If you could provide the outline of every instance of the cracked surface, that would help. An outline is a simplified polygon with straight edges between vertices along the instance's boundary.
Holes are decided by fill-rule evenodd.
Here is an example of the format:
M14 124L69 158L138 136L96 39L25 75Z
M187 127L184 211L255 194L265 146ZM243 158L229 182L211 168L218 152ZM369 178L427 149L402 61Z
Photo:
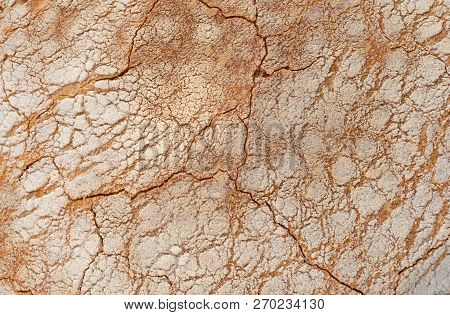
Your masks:
M93 0L0 0L0 293L9 294L450 294L450 282L448 190L450 133L448 129L449 61L448 0L389 1L220 0Z

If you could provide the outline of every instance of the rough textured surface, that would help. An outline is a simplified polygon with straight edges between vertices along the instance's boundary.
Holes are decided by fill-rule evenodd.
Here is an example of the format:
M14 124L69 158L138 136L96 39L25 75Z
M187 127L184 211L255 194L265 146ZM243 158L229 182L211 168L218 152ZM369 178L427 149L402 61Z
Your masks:
M450 1L442 0L309 1L305 0L0 0L0 292L7 294L431 294L450 294L449 224L448 199L450 133L448 129L449 62L450 40L448 34Z

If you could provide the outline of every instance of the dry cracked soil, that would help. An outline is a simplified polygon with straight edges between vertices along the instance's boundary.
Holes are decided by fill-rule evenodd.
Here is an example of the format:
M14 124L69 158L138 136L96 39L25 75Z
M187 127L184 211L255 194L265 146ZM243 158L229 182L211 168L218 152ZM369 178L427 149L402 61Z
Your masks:
M450 294L449 223L449 51L449 0L26 0L0 0L0 293L7 294Z

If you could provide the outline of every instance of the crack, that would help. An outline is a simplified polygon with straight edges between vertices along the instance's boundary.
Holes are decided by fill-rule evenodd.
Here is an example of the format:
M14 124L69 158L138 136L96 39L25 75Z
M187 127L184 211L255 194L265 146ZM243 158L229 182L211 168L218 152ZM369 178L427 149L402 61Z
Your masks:
M96 198L100 197L104 197L113 196L118 194L123 193L131 199L131 201L135 200L139 195L155 190L164 186L174 178L175 176L183 174L192 177L196 181L204 181L212 179L220 172L226 173L230 179L232 179L228 172L224 170L219 169L211 175L203 177L199 177L187 171L184 168L180 170L172 173L167 177L159 183L138 191L132 195L128 193L125 189L121 189L113 192L107 193L98 193L78 198L71 198L68 196L69 200L73 202L87 200Z
M245 134L246 134L243 147L244 149L244 158L241 164L237 167L236 172L236 179L239 177L240 171L242 167L246 164L248 156L247 148L249 136L249 119L252 113L252 109L255 96L255 89L258 83L256 78L262 77L266 77L269 75L265 71L261 70L263 64L268 55L268 48L267 41L266 37L259 35L259 30L255 22L254 24L257 30L257 36L263 40L264 46L264 53L257 67L257 68L253 74L253 84L250 90L250 93L248 107L248 112L246 116L242 119L239 117L244 126L246 131ZM256 13L256 18L258 18L258 10Z
M419 258L412 264L406 267L405 267L399 271L398 270L398 275L400 275L407 271L408 270L413 268L419 264L421 262L427 259L437 250L446 244L449 239L448 237L447 239L440 244L436 246L431 248L423 255Z
M96 232L100 239L99 249L92 259L92 260L88 265L83 271L81 275L81 279L78 288L77 292L81 295L82 293L82 288L85 281L85 277L88 270L89 270L100 254L104 253L104 239L100 231L100 227L97 221L97 215L91 205L90 210L90 211L93 215L93 221L96 228Z
M103 252L104 250L104 239L101 233L99 224L98 223L97 218L97 214L92 207L90 208L92 215L93 213L93 221L96 228L97 235L99 236L100 240L100 250L97 254L97 255Z
M266 74L265 78L266 77L269 77L273 75L278 72L279 72L283 70L293 72L300 72L306 70L311 67L315 64L320 60L325 59L325 57L321 56L319 56L313 61L307 65L299 68L290 68L290 66L286 66L279 68L275 70L270 74Z
M259 16L259 12L257 6L256 8L255 19L253 20L243 16L235 15L226 15L221 8L217 6L213 6L206 2L206 0L196 0L201 3L210 9L215 9L221 14L224 19L241 19L253 25L256 31L256 36L262 40L263 40L265 53L260 61L258 66L254 73L253 78L255 84L255 78L259 76L264 76L267 74L261 70L262 65L268 55L267 36L263 36L257 22Z
M8 287L18 295L35 295L32 289L26 289L28 290L22 289L17 289L13 288L15 287L17 283L15 282L13 278L9 277L2 277L1 279L0 277L0 281L8 282Z
M398 271L397 276L396 284L394 288L395 295L396 294L398 294L398 288L400 284L402 274L409 270L414 268L415 267L421 262L425 261L427 259L436 251L447 244L449 237L442 242L442 243L429 249L427 252L420 257L413 263L409 266L405 267Z
M158 184L150 186L150 187L144 189L137 192L130 197L131 201L133 201L140 195L151 191L162 187L165 185L173 178L177 175L185 173L187 173L183 170L179 170L181 171L177 171L168 176L168 177Z
M35 164L46 158L52 159L52 163L54 158L50 156L46 155L45 155L31 161L29 161L25 162L23 166L21 168L21 172L18 176L19 179L23 176L26 171L27 171Z
M220 6L215 6L211 5L205 0L196 0L201 3L210 9L214 9L218 10L221 15L226 19L241 19L246 21L247 22L255 25L257 19L257 15L255 20L250 19L247 17L239 15L228 15L223 12L222 8L218 7Z
M338 283L348 288L353 291L357 292L362 295L365 295L365 293L359 289L341 280L335 276L332 272L316 263L312 262L307 256L303 247L298 237L294 234L290 228L277 221L276 218L275 212L267 201L265 204L269 209L271 211L274 224L280 227L287 232L290 237L295 240L301 255L305 263L313 268L318 269L325 273Z
M78 201L80 201L92 199L99 197L106 197L116 195L122 193L126 193L125 189L123 188L116 191L110 192L101 193L97 193L89 195L82 197L76 198L72 198L68 195L67 195L69 200L73 202Z
M210 180L214 178L217 174L222 172L223 173L227 174L230 179L232 179L229 173L228 172L221 169L219 169L211 175L203 177L199 177L189 172L184 169L183 169L173 173L164 180L158 184L149 187L139 191L130 197L131 201L133 201L141 195L151 191L155 190L164 186L174 178L175 176L180 175L184 175L188 176L192 178L196 181L198 182Z
M34 295L33 291L30 289L28 290L14 290L15 293L19 295Z
M84 269L81 275L81 279L77 291L80 296L82 294L82 290L81 292L85 279L86 273L90 268L95 261L99 253L92 259L92 260L87 267L87 268Z
M169 294L174 294L174 292L176 292L175 286L172 280L166 275L149 275L150 278L153 278L162 279L169 284L171 293Z
M259 207L263 206L267 206L272 215L272 219L275 225L280 227L287 232L290 237L294 240L298 247L300 253L303 259L306 264L325 273L335 281L351 290L356 292L362 295L367 295L363 291L341 280L335 276L332 272L316 263L312 262L307 256L303 247L298 237L294 234L290 228L277 221L275 216L275 212L271 206L268 202L262 204L255 199L252 193L238 188L236 181L234 181L235 185L235 190L243 194L248 195L253 202Z
M156 0L145 15L145 16L132 36L130 48L127 55L127 67L120 72L119 71L118 77L123 75L131 69L139 65L140 64L133 65L132 67L131 62L132 54L133 54L135 47L135 42L138 34L142 29L148 21L150 15L156 6L161 0Z

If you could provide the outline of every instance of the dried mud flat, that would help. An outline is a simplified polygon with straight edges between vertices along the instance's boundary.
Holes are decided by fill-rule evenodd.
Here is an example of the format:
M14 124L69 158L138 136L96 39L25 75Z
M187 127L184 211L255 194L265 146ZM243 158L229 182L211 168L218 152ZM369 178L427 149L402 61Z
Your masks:
M450 294L448 186L450 134L448 130L449 60L450 40L448 34L449 0L308 1L304 0L36 0L28 1L0 0L0 293L7 294Z

